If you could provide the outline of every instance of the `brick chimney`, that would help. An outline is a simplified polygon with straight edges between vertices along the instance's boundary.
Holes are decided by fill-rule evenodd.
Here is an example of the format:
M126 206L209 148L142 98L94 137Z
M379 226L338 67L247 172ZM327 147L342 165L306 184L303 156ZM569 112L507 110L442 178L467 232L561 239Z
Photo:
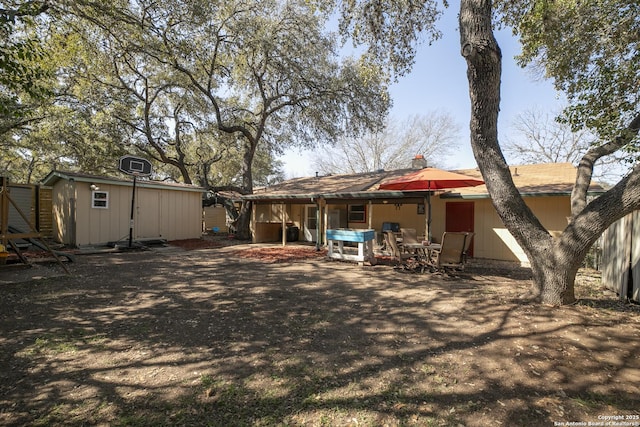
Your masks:
M414 169L421 169L427 167L427 162L423 155L421 154L416 154L414 158L412 161L411 168Z

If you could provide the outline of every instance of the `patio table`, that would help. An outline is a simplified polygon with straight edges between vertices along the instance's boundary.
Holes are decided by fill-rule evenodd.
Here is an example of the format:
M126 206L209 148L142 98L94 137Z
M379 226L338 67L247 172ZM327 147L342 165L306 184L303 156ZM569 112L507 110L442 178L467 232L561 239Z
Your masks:
M426 261L430 263L432 259L432 255L433 251L442 249L441 248L441 244L435 243L431 243L424 241L423 240L424 249L426 252Z
M428 261L427 254L425 250L427 247L421 243L403 243L401 247L407 250L410 250L420 258Z

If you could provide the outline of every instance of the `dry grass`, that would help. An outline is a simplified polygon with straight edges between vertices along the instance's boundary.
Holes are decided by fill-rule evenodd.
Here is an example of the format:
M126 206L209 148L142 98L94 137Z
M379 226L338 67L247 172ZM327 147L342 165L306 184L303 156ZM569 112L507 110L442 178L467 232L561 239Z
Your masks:
M518 298L530 285L529 270L474 264L456 276L401 273L389 265L357 266L287 249L288 260L272 251L242 248L210 249L191 251L130 253L83 257L70 267L74 274L3 285L0 307L0 425L73 425L153 426L162 425L264 426L268 425L419 426L553 425L560 422L597 422L601 416L639 414L640 403L640 310L601 292L596 272L582 271L578 283L579 304L558 309L524 302Z

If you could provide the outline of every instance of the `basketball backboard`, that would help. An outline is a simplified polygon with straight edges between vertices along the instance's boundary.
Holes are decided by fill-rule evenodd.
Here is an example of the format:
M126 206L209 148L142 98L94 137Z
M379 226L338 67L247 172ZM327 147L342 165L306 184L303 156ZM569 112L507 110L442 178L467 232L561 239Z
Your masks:
M132 156L124 156L120 158L119 165L119 170L130 175L143 176L147 176L151 175L152 166L150 162L144 158L140 158Z

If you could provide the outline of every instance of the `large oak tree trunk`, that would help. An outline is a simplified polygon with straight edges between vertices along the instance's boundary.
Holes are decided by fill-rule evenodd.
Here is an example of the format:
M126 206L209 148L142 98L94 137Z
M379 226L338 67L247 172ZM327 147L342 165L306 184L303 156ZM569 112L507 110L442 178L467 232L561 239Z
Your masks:
M531 293L543 302L553 304L564 304L574 301L574 280L577 269L575 262L581 263L582 257L577 260L568 255L572 254L571 246L559 245L525 204L513 182L509 168L499 146L497 129L500 100L501 52L493 34L491 0L461 0L460 19L461 52L467 63L467 73L471 103L470 131L472 148L495 208L502 221L528 255L533 272L534 288Z
M554 237L545 228L525 203L514 183L499 145L497 127L500 97L501 53L493 34L492 23L492 0L461 0L459 18L462 56L466 59L471 105L470 129L472 149L495 209L505 226L527 254L533 273L534 287L531 293L542 302L555 305L569 304L575 301L574 284L576 274L590 247L614 221L635 210L640 208L640 166L636 166L633 171L605 193L592 201L587 202L587 192L591 181L593 164L599 158L617 150L633 140L640 130L640 114L633 118L628 127L614 141L592 149L585 155L580 164L571 200L571 216L568 224L560 236Z
M254 157L259 137L256 138L248 138L247 146L243 158L243 190L248 194L253 193L252 166ZM252 206L251 202L243 200L236 223L236 234L239 239L246 240L251 239L250 225Z
M554 305L561 305L573 303L575 301L574 284L576 274L585 256L574 254L570 247L563 246L560 242L556 241L549 244L536 247L536 252L528 255L532 270L534 283L531 292L531 296L544 303Z
M243 240L247 240L251 239L250 226L251 214L252 210L252 206L251 202L247 201L243 201L239 211L239 215L236 221L236 235L238 239Z
M563 305L575 302L574 289L574 285L577 269L570 266L555 265L551 265L547 262L541 263L532 263L533 279L536 285L535 288L537 299L544 303L554 305Z

